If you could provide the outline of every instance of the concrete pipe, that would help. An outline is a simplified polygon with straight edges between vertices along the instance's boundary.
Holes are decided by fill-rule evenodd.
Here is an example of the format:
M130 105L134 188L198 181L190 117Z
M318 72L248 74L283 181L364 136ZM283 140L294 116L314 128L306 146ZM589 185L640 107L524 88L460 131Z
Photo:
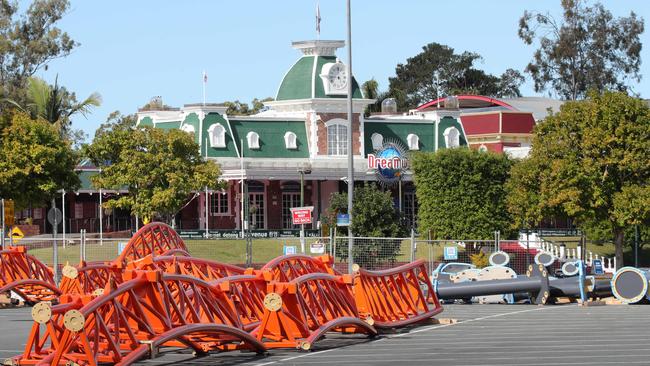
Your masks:
M491 266L506 266L509 264L510 260L510 256L506 252L500 251L499 251L492 253L489 257L489 262Z
M633 267L623 267L615 273L611 281L611 288L614 295L618 300L628 304L637 303L645 299L648 299L648 291L650 276L650 272Z

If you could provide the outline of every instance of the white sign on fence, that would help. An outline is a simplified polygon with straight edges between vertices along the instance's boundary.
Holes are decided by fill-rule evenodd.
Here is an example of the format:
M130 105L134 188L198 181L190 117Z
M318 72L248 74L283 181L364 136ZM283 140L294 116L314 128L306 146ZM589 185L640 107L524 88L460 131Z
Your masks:
M123 252L126 247L128 243L126 242L118 242L118 256Z
M283 255L289 255L296 254L297 250L297 247L295 246L285 246L287 245L283 246Z
M313 254L323 254L325 251L325 243L315 242L310 244L310 252Z

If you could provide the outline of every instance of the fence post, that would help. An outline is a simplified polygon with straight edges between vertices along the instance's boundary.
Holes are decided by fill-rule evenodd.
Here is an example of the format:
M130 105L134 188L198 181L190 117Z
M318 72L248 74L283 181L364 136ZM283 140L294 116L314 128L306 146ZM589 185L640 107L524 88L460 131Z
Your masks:
M417 248L417 246L415 238L415 232L413 228L411 228L411 234L410 238L411 242L410 260L412 263L415 259L415 256Z

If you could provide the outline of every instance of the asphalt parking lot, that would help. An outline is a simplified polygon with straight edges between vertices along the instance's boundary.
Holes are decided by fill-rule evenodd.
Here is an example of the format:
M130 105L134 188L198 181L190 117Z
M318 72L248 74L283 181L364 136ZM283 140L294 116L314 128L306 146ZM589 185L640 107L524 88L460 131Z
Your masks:
M607 306L581 307L574 305L562 305L541 307L530 305L445 305L445 311L438 317L457 319L458 323L445 325L423 325L402 333L388 334L372 340L360 336L336 335L314 345L313 352L273 350L266 356L259 356L253 353L235 352L216 354L201 358L193 358L189 352L166 352L156 359L143 361L140 365L265 365L457 365L621 365L650 364L650 306ZM0 360L21 352L32 324L29 308L15 309L0 309Z

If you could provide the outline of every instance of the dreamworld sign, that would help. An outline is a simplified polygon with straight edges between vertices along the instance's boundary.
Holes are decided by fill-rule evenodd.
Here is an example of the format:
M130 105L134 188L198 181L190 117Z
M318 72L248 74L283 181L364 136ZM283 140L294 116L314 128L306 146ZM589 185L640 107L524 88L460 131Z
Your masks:
M374 171L379 181L385 184L390 185L398 182L408 167L408 158L405 147L404 149L399 143L393 142L386 143L374 153L368 154L367 159L367 169Z

